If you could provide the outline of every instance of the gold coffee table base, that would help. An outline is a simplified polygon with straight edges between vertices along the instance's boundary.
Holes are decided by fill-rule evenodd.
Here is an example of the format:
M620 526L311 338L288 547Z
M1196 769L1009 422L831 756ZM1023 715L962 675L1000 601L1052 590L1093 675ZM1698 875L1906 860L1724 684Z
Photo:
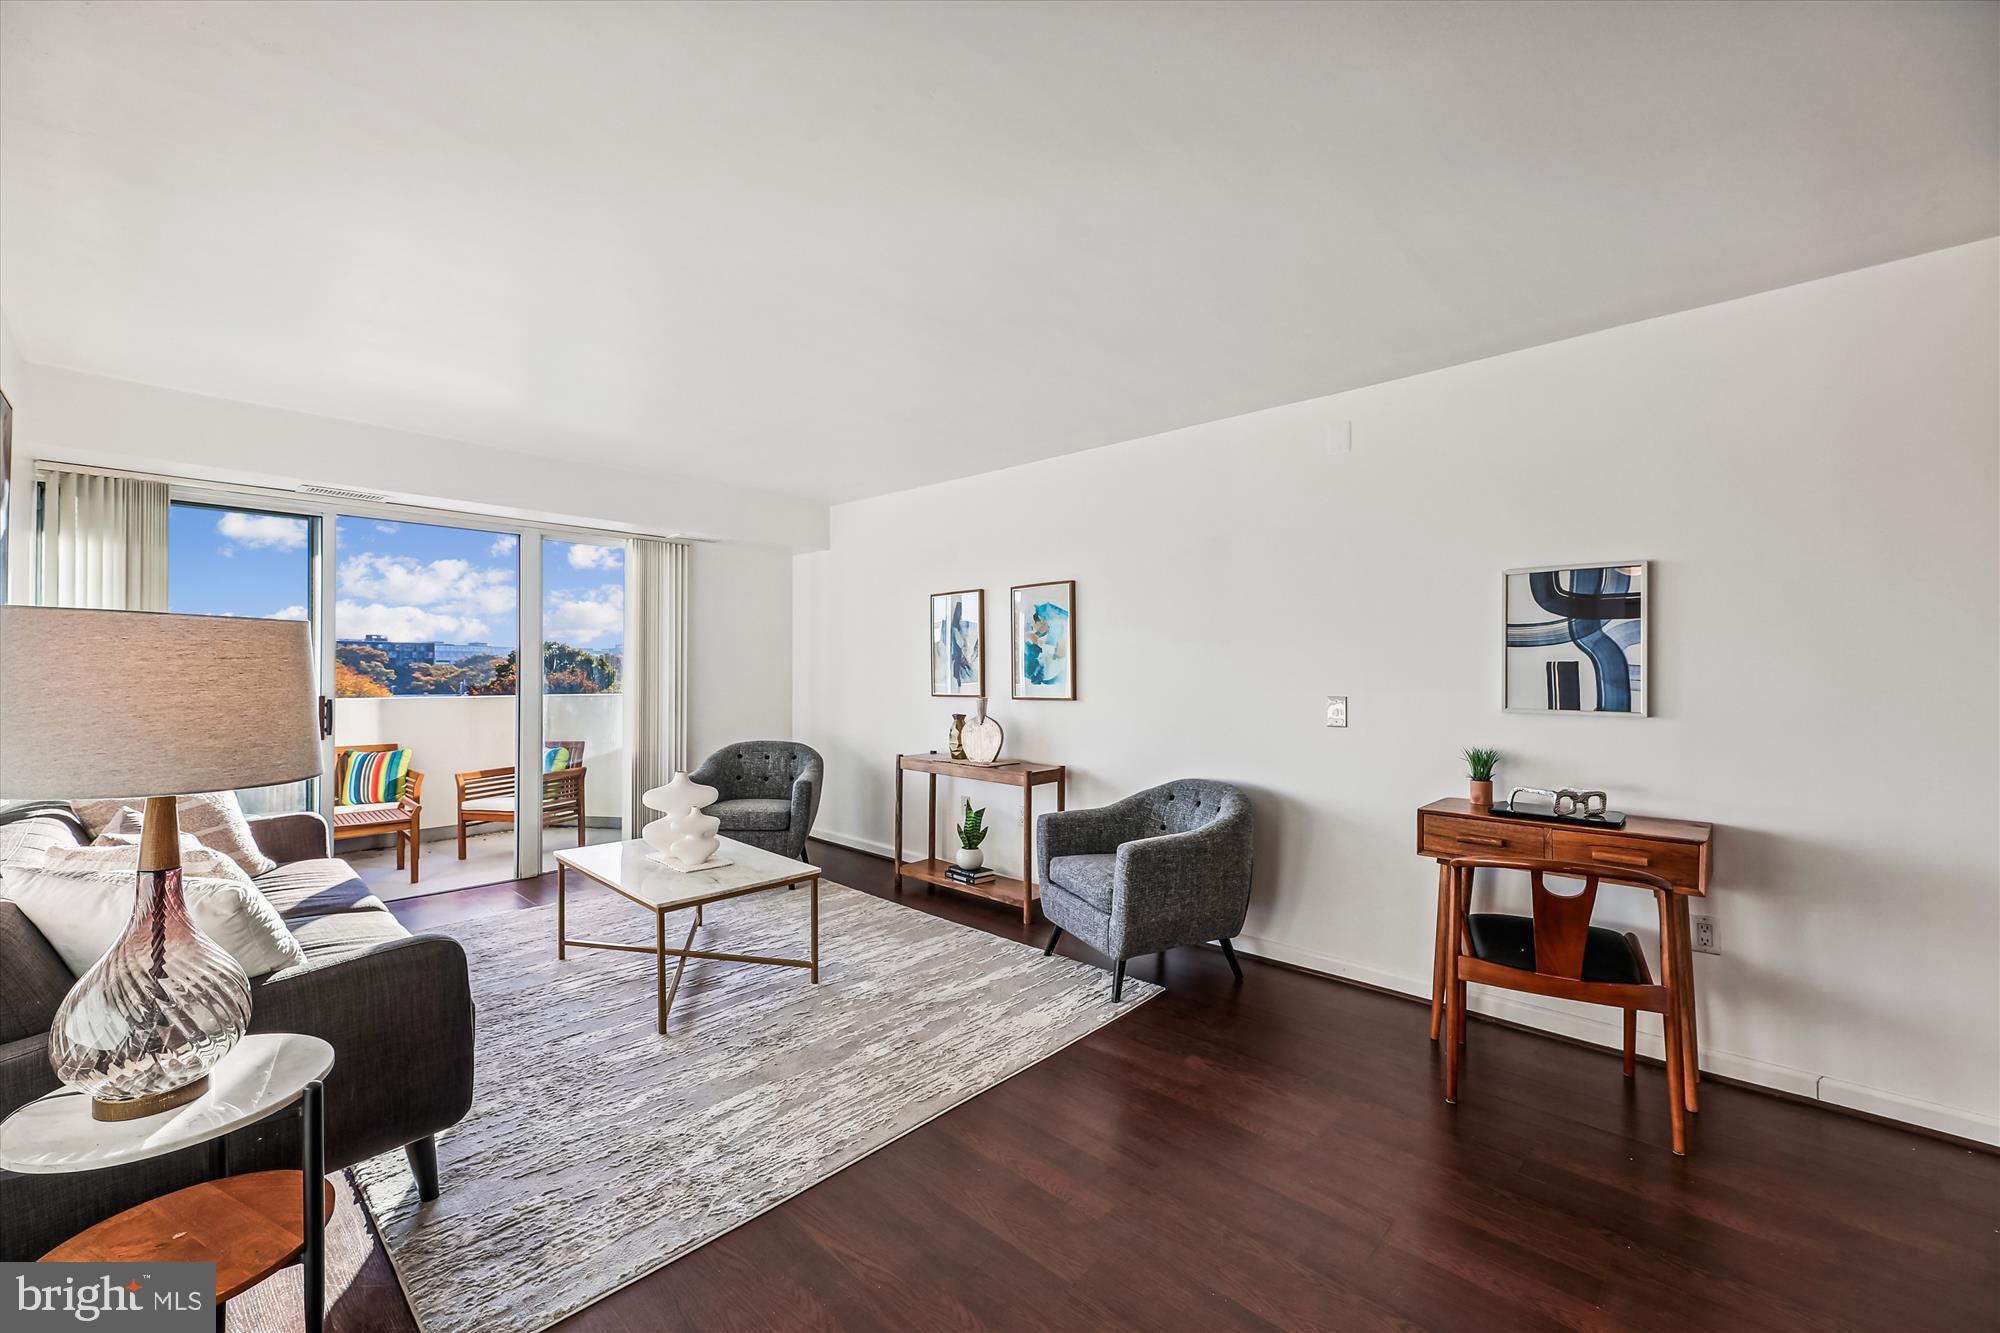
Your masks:
M616 883L576 866L578 873L654 913L655 919L654 944L642 945L571 938L567 935L566 918L567 874L572 867L559 857L557 865L558 887L558 959L566 959L569 947L654 955L658 1004L657 1032L667 1033L668 1014L689 958L807 969L812 984L819 983L819 873L813 869L788 882L733 888L660 906L640 901ZM709 904L776 888L794 888L801 884L808 885L810 906L809 956L802 959L693 949L691 945L703 923L703 908ZM666 936L667 914L692 907L695 915L681 948L668 948ZM667 959L676 958L671 985L667 978Z

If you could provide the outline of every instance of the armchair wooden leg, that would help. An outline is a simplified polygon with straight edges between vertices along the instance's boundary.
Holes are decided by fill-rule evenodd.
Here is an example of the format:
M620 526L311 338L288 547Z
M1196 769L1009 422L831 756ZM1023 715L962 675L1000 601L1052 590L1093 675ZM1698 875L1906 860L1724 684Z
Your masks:
M1219 946L1235 977L1238 982L1243 981L1243 973L1232 946L1230 939L1225 938L1218 941Z
M1044 950L1044 957L1052 956L1057 944L1064 934L1062 927L1053 927Z
M420 868L421 830L417 821L413 819L408 833L410 882L413 886L419 882Z
M399 830L394 834L392 839L396 856L396 867L399 871L406 868L406 839L404 833Z
M1629 1079L1635 1076L1636 1027L1636 1010L1628 1008L1623 1011L1623 1076Z
M466 822L461 818L457 824L457 858L464 861L467 857L467 829Z
M1115 960L1112 993L1114 1003L1120 1002L1126 965L1124 960Z

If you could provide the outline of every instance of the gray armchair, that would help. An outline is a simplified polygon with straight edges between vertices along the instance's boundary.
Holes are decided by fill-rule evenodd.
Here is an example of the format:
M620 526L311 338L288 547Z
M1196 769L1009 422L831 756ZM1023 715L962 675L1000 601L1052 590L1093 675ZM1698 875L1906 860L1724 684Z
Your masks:
M1051 953L1065 932L1114 961L1112 1000L1119 1000L1127 959L1209 940L1217 941L1239 981L1243 975L1230 943L1244 923L1250 891L1254 848L1251 806L1240 790L1220 782L1184 778L1137 793L1104 808L1046 813L1039 817L1038 873L1043 913L1055 928L1044 953Z
M729 745L714 753L689 775L695 782L714 787L721 795L704 812L720 820L720 834L796 859L803 859L805 844L818 808L824 779L822 757L808 745L791 741L750 741Z

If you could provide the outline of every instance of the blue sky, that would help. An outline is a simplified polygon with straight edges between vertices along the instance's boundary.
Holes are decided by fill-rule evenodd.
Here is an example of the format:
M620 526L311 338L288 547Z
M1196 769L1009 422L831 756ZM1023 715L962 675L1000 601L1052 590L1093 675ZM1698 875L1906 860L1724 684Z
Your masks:
M337 560L335 634L342 639L376 633L390 638L517 646L518 554L512 534L342 516L336 520ZM170 515L170 609L176 612L304 619L309 602L310 562L307 521L298 517L176 504ZM623 548L549 541L544 556L544 636L597 652L621 646L623 621Z

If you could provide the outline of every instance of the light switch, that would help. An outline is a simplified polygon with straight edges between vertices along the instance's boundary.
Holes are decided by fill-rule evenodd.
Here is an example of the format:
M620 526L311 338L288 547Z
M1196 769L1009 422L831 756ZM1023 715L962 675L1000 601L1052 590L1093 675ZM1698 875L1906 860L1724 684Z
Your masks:
M1347 726L1347 697L1330 695L1327 697L1326 726L1343 728Z

